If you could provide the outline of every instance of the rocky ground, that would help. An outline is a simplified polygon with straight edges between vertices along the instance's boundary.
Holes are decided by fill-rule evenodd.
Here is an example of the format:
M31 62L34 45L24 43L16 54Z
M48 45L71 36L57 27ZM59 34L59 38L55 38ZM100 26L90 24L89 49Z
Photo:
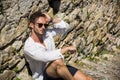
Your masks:
M95 79L93 80L120 80L120 53L112 53L108 54L105 54L101 56L95 60L83 59L80 61L79 60L79 64L77 64L70 62L70 64L78 68L84 72L90 75Z

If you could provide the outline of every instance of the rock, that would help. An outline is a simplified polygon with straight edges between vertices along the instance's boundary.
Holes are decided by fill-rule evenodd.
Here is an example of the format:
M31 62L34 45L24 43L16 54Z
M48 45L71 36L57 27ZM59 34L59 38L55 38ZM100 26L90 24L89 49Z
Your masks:
M112 46L113 51L118 52L116 53L120 53L120 49L116 48L116 46Z
M86 30L89 26L91 22L90 21L86 21L84 24L84 27L82 27Z
M94 36L94 32L92 31L91 31L88 36L87 39L87 45L93 41Z
M0 30L3 28L6 22L5 23L6 19L6 16L2 15L0 15L0 23L1 21L0 26Z
M32 6L32 1L24 0L26 1L22 0L18 2L19 9L20 13L24 14L25 13L29 11L31 6Z
M94 23L90 24L90 25L87 30L90 31L96 28L96 24Z
M25 65L26 61L25 63L25 59L22 59L18 64L16 67L18 68L18 71L22 70Z
M104 5L108 3L109 2L111 1L109 0L103 0L103 3Z
M5 52L1 51L0 53L1 57L0 55L1 61L2 64L6 62L7 61L8 61L9 56L7 52Z
M81 41L80 45L80 49L83 50L85 48L86 42L85 38L83 38L85 37L81 38L80 43Z
M14 80L18 79L25 80L35 80L33 78L26 73L22 73L24 72L20 73L21 74L17 75L17 77L12 80Z
M11 46L17 50L19 50L22 46L22 41L15 41L13 45Z
M0 73L0 80L12 80L14 76L15 78L15 74L16 75L14 71L9 70L5 70L1 75Z
M15 65L19 63L21 59L19 58L20 57L16 55L14 56L13 57L9 62L9 66L8 64L9 68L11 68L15 67Z
M95 21L96 21L101 18L103 18L103 8L102 5L97 13L96 11L95 17Z
M89 44L91 45L85 47L87 48L83 50L86 56L89 55L92 50L93 46L93 44Z
M87 12L88 14L88 8L86 7L84 8L83 8L82 12L80 16L81 16L82 21L85 21L87 19L88 15Z

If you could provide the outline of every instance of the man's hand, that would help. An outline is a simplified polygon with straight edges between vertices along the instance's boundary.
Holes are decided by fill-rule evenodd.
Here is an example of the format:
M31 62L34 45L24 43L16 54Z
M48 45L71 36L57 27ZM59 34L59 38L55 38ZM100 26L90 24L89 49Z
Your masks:
M46 17L46 21L49 22L53 19L46 13L44 13Z
M46 15L46 21L49 22L51 21L55 24L61 22L61 20L57 18L54 19L50 17L47 13L43 13Z
M76 52L76 47L74 46L67 46L69 47L64 47L61 49L61 53L64 54L64 53L69 51L72 52Z

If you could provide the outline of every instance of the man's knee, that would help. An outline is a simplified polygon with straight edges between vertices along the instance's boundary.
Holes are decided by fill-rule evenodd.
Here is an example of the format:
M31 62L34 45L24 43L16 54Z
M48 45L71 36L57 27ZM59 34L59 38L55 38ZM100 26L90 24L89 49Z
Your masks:
M46 69L47 74L48 74L53 77L58 77L60 76L56 74L62 73L60 72L64 70L62 70L65 65L64 64L63 60L62 59L58 59L49 64L47 68Z
M54 61L53 60L53 64L56 66L60 66L65 64L64 63L62 59L58 59Z
M52 63L55 67L55 70L58 72L56 73L61 73L61 71L65 70L66 67L62 59L58 59L56 60Z
M64 63L62 59L59 59L55 60L48 65L47 70L51 69L49 70L53 69L51 70L57 70L57 68L58 68L63 65L64 65Z

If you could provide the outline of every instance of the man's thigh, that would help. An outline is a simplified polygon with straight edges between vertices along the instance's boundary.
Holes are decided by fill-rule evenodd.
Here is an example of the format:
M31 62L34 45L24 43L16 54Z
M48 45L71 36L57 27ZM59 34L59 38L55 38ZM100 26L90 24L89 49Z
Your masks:
M59 63L59 65L64 65L65 67L63 60L62 59L58 59L58 60L51 62L48 66L44 72L44 77L48 78L50 80L62 80L62 78L60 78L56 71L56 67ZM74 68L75 67L69 66L67 64L66 68L67 67L69 71L72 75L73 76L74 76L78 69Z
M60 65L64 65L64 63L62 59L58 59L54 61L53 61L50 63L48 65L45 71L46 71L46 73L55 78L59 77L59 74L58 76L56 70L57 72L57 66Z
M47 68L44 70L44 75L43 73L44 79L45 80L62 80L62 77L61 79L57 73L57 69L56 71L57 67L57 65L64 65L64 63L62 59L58 59L54 61L52 61L52 62L48 64Z

